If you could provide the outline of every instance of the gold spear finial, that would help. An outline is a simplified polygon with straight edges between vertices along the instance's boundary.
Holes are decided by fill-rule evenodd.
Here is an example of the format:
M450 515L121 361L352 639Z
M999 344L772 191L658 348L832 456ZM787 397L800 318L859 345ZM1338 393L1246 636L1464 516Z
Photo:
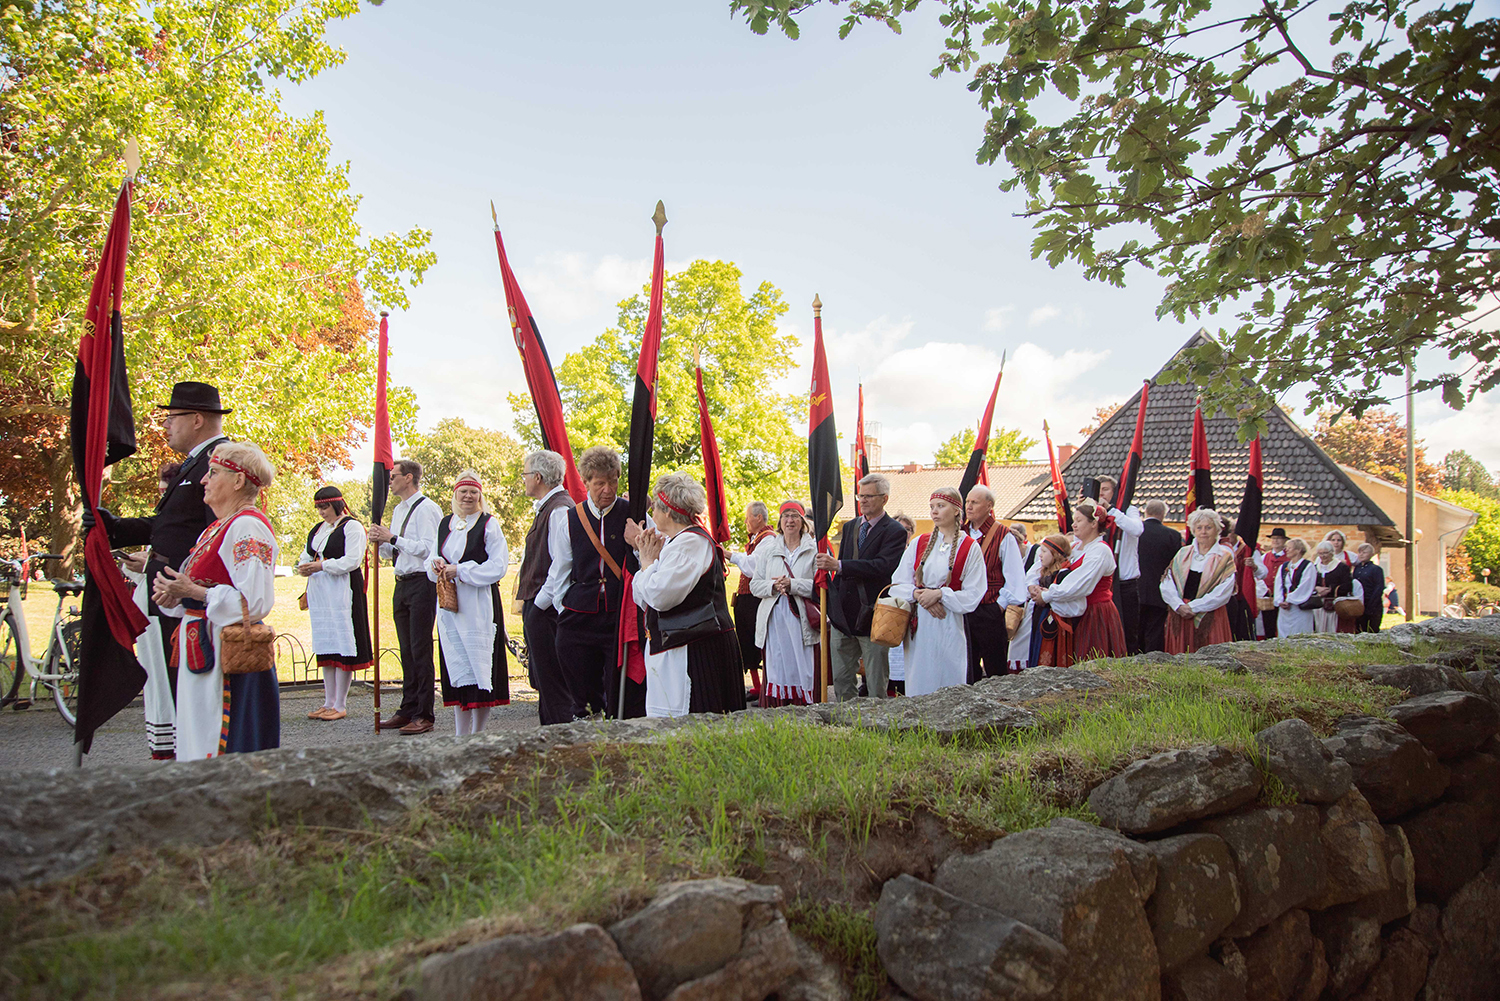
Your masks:
M656 226L657 236L661 236L664 227L668 220L665 211L663 201L659 200L654 213L652 219Z
M818 295L815 293L814 299L812 304L815 317L820 317L822 305L821 301Z
M1000 368L1000 374L1002 377L1006 361L1006 350L1002 350L1002 360Z
M493 200L491 198L490 205L494 228L497 232L499 230L497 214Z
M1045 418L1043 422L1044 430L1044 434L1050 434L1050 428L1048 427L1048 423Z
M379 314L381 318L386 318L390 315L388 311L383 310Z
M138 143L133 135L128 140L123 153L123 159L127 168L126 181L134 181L141 165Z

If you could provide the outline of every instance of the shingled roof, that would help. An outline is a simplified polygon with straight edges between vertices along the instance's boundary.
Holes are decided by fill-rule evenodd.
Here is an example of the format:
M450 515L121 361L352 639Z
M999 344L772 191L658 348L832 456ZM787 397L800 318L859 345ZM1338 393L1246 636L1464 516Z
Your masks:
M1394 522L1327 454L1278 407L1272 407L1262 442L1264 488L1262 522L1268 526L1283 524L1392 526ZM1198 390L1188 383L1160 383L1161 371L1151 381L1144 428L1142 468L1132 501L1138 506L1157 498L1168 504L1168 521L1183 521L1193 415ZM1103 475L1119 477L1131 444L1140 400L1139 390L1070 457L1062 471L1070 498L1080 498L1089 479ZM1235 518L1248 472L1249 446L1236 440L1237 422L1233 416L1220 415L1204 419L1217 512ZM1030 521L1052 520L1056 513L1049 482L1011 510L1008 518ZM1180 350L1211 341L1206 331L1199 331Z
M932 492L939 487L958 487L965 469L962 465L934 466L927 467L914 464L909 467L884 467L873 470L887 476L891 483L891 493L886 508L889 514L905 513L918 522L929 518L929 499ZM1039 485L1051 482L1047 463L1029 463L997 464L988 468L989 486L995 495L997 511L1007 511L1031 496ZM854 493L846 487L843 505L835 517L835 521L856 517Z

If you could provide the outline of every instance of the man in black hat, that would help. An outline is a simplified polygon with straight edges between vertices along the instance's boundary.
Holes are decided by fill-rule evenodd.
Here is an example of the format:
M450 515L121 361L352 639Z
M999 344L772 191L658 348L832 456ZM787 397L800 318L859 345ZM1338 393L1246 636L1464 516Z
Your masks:
M1272 550L1259 557L1267 572L1265 580L1273 588L1279 568L1291 560L1291 555L1287 550L1288 535L1283 527L1277 527L1268 534ZM1260 611L1266 639L1278 637L1279 608L1274 607Z
M179 569L203 530L215 519L204 499L203 480L213 448L227 439L222 432L223 416L231 411L221 407L218 389L203 382L179 382L173 387L170 402L158 405L170 448L183 456L181 470L160 498L152 516L140 518L118 518L102 508L100 512L113 547L150 544L151 555L146 568L149 595L156 575L166 566ZM158 616L166 650L171 650L171 634L178 622L174 618ZM175 698L176 670L167 671ZM148 611L155 616L158 611L153 603ZM85 505L86 521L90 512Z

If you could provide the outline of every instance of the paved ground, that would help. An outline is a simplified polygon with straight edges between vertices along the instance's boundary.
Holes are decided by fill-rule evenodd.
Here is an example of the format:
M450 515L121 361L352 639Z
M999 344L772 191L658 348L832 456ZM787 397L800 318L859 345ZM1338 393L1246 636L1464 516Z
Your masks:
M305 714L322 704L322 687L283 689L281 699L281 746L285 748L309 748L357 744L373 741L420 741L429 736L403 737L388 729L377 736L372 732L373 689L357 681L349 694L347 718L332 722L308 720ZM72 732L49 701L19 712L8 707L0 711L0 773L73 766ZM149 761L145 740L142 710L139 700L96 732L91 753L84 760L83 768L98 768L123 763L143 763ZM524 730L538 725L536 694L521 679L511 678L513 704L493 710L486 727L487 731ZM452 735L453 711L439 706L433 735ZM387 687L382 690L382 715L388 717L400 703L400 692Z

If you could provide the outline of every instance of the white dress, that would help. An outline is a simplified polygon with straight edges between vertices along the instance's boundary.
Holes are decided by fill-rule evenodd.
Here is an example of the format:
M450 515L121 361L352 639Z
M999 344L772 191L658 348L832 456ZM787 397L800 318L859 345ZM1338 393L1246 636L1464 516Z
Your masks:
M143 705L148 746L153 758L161 760L171 759L175 754L175 708L168 671L167 658L157 618L149 614L147 578L145 574L122 568L123 575L135 584L134 599L137 606L147 618L147 627L136 639L136 657L148 677L143 692Z
M1032 623L1036 602L1029 597L1028 591L1020 624L1012 637L1009 650L1009 665L1012 670L1018 671L1030 666L1030 650ZM1032 565L1025 573L1026 588L1039 583L1041 571L1040 560L1034 557Z
M490 587L504 577L508 569L508 549L498 521L493 515L487 521L484 534L487 558L483 563L461 562L467 543L468 532L473 526L474 515L461 524L455 515L440 555L446 562L457 565L458 612L453 612L439 607L437 614L437 625L443 658L451 687L476 685L484 692L492 691L496 635L496 626ZM435 556L426 563L429 579L437 581Z
M757 644L764 649L767 693L772 698L812 703L814 688L814 649L818 641L818 634L808 627L804 617L793 611L791 601L813 597L816 549L811 535L804 533L796 550L789 553L783 536L777 535L766 539L757 547L755 572L750 585L751 593L762 599L757 609ZM782 576L789 576L792 597L772 594L773 581Z
M366 530L351 517L343 526L345 556L324 561L321 570L306 578L307 598L314 654L354 657L358 654L355 638L352 609L353 597L348 575L361 566L367 542ZM323 522L312 536L311 546L304 549L299 559L300 565L322 559L320 554L335 526Z
M942 532L933 531L930 543L933 550L924 562L922 587L942 589L942 606L948 614L940 620L918 605L916 635L909 635L904 645L906 682L906 695L922 695L945 687L967 684L968 649L963 615L977 608L989 584L982 552L977 543L971 547L963 565L959 591L948 587L950 553L953 545ZM903 600L913 601L918 538L910 542L892 579L890 594Z
M275 598L276 539L264 523L254 516L240 516L232 520L217 551L234 583L209 587L204 615L210 626L213 647L216 654L213 669L199 675L188 670L188 643L179 640L177 707L177 761L217 757L224 723L226 682L218 662L219 635L223 626L242 622L241 595L245 599L252 623L270 614ZM162 609L162 614L183 619L185 610L180 606ZM217 521L206 532L216 531Z
M632 577L632 596L638 607L670 610L680 604L694 588L712 564L715 552L712 542L695 532L680 531L663 546L657 559ZM646 716L651 717L674 717L688 714L691 696L691 684L688 672L688 649L685 645L656 653L648 642L644 655L646 675Z

